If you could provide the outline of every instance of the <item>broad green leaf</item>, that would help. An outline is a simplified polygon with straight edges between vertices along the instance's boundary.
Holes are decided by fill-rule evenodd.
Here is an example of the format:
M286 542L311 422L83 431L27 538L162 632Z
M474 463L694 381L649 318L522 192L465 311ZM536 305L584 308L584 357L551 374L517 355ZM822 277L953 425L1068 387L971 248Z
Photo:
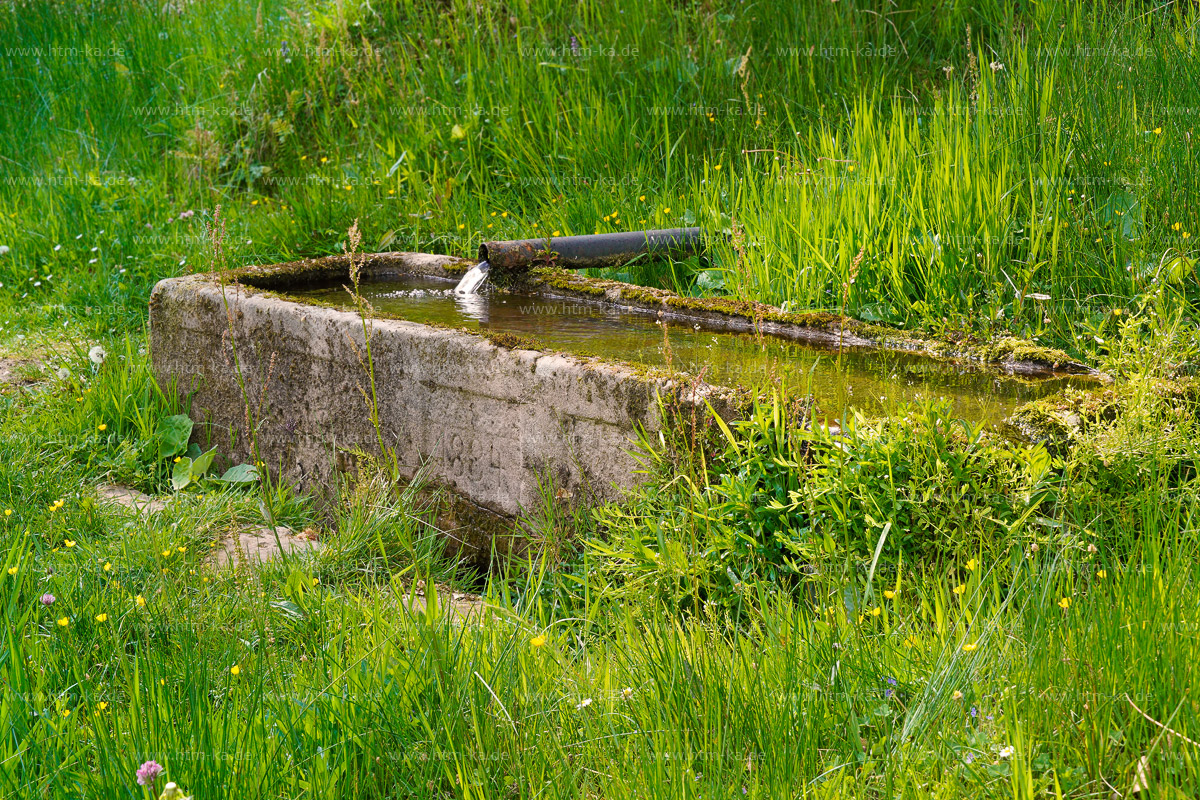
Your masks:
M185 452L193 427L193 421L186 415L175 415L161 420L156 435L159 442L159 459L171 458Z
M259 477L257 470L254 466L247 464L239 464L229 468L221 477L214 479L224 482L234 484L248 484L257 481Z
M205 453L194 459L192 463L191 472L192 480L198 480L206 474L211 466L216 453L215 447Z
M193 462L191 458L184 456L175 462L172 472L172 485L176 491L180 491L188 486L192 480L192 476L191 471Z

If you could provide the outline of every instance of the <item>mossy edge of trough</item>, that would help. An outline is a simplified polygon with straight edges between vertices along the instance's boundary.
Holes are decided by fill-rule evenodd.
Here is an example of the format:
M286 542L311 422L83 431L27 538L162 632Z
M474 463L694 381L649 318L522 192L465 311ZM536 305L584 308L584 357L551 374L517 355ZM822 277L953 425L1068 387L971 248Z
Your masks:
M1192 378L1151 378L1144 382L1137 392L1127 384L1106 386L1096 389L1068 388L1062 392L1020 405L1001 425L998 432L1009 440L1027 444L1043 444L1053 455L1064 456L1080 437L1100 425L1114 422L1125 413L1131 402L1143 402L1146 394L1159 401L1177 404L1178 412L1191 416L1200 414L1200 382Z
M603 302L686 319L700 317L726 317L733 327L797 340L872 347L918 353L937 358L966 360L994 366L998 365L1013 373L1041 376L1063 374L1102 377L1098 371L1072 358L1065 352L1015 337L1001 337L989 342L965 337L956 341L937 339L886 326L864 322L826 311L786 311L763 304L721 297L700 298L686 297L664 290L589 277L554 267L536 267L511 285L524 290L557 292L567 297Z

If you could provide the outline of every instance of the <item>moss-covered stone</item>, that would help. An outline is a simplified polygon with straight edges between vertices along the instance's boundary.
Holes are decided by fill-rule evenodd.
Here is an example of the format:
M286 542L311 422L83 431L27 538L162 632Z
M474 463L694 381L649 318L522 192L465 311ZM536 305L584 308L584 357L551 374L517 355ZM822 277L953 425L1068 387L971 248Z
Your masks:
M474 331L463 328L464 333L480 335L496 346L509 349L533 350L537 351L542 349L541 345L533 338L507 332L486 330L480 331Z
M938 358L1002 365L1008 371L1036 376L1058 373L1097 374L1091 368L1073 359L1065 352L1014 337L986 341L963 335L937 338L886 326L864 322L823 310L787 311L763 304L727 297L685 297L664 290L630 285L613 280L590 278L576 272L550 267L538 267L529 270L514 287L522 290L603 302L697 321L737 330L760 331L778 336L828 345L869 346L919 353Z

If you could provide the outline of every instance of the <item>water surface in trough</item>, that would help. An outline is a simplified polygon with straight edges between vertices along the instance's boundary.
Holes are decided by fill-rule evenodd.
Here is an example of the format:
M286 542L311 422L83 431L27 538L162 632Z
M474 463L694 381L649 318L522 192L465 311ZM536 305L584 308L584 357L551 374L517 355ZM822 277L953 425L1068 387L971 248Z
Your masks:
M592 304L516 294L456 294L455 282L416 276L362 284L361 291L379 316L439 325L517 334L537 340L546 349L683 371L718 385L762 386L775 377L803 391L811 387L821 418L833 423L850 407L870 415L895 412L902 404L941 399L950 402L952 415L975 423L994 424L1007 417L1016 406L1073 385L1085 385L1089 379L1064 377L1033 379L1005 375L974 365L870 348L830 349L767 335L711 331L668 319L666 336L655 315ZM341 284L335 286L299 288L288 293L293 299L349 308L354 304Z

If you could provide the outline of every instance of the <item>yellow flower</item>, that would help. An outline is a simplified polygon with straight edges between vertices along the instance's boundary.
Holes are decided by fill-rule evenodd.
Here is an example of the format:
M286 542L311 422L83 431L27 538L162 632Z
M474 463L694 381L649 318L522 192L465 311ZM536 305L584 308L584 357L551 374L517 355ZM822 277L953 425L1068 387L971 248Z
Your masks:
M1097 578L1103 579L1106 578L1107 574L1105 570L1099 570L1096 574Z
M1181 222L1177 222L1172 225L1172 229L1178 232L1178 231L1182 230L1182 224Z
M638 197L639 202L640 201L645 201L645 195L642 195Z
M61 627L67 627L69 624L69 620L66 616L57 620L57 625Z
M111 572L112 570L112 564L106 562L103 568L104 572Z
M539 648L543 646L547 643L547 638L544 634L534 637L531 641L531 645L535 648Z
M882 593L886 599L890 600L894 599L897 595L897 591L890 590L886 590Z
M978 644L974 643L967 643L962 646L962 650L965 652L971 652L975 650Z
M458 226L458 230L462 230L466 227L465 224L459 224Z
M952 695L952 700L960 700L963 698L963 694L960 690L955 690Z
M13 510L11 509L5 509L4 514L7 518L7 516L11 516L13 514Z
M181 461L182 457L178 456L177 456L173 459L173 463L178 463Z
M13 575L13 576L17 575L18 571L18 566L13 566L7 569L9 575Z
M165 558L165 557L169 557L171 555L171 551L168 549L161 551L161 556Z
M879 616L881 613L881 607L874 607L869 613L873 616Z
M239 666L235 664L230 669L230 673L235 676L239 675L241 670Z
M966 565L966 569L970 571L974 571L976 569L977 563L976 559L973 558L968 561Z
M105 613L102 613L95 616L95 621L102 623L106 622L109 616Z
M64 718L69 717L70 713L71 713L70 709L63 709L61 713L61 714Z
M561 232L558 230L553 230L551 236L552 236L556 237L561 235Z
M178 546L177 549L178 552L182 553L186 552L186 546Z
M1160 127L1156 127L1153 132L1157 135L1162 133L1162 128Z
M106 430L107 429L107 425L102 423L97 426L97 430L102 432Z
M663 214L670 213L671 210L670 207L665 207L663 210Z
M714 170L721 170L722 166L721 164L718 164L714 166Z
M98 708L100 711L104 711L108 707L108 703L103 701L102 701L98 703Z
M75 546L76 542L73 540L66 539L65 541L64 539L64 545L69 548L71 548Z
M146 603L145 597L139 594L135 598L136 605L140 608L145 607Z
M1182 238L1185 239L1190 238L1190 233L1186 231L1182 233Z
M1071 598L1063 596L1058 602L1058 605L1060 608L1067 609L1071 606Z
M314 577L311 582L313 586L317 586L320 582L319 578Z
M953 593L960 596L964 593L966 589L965 585L960 584L953 589Z

